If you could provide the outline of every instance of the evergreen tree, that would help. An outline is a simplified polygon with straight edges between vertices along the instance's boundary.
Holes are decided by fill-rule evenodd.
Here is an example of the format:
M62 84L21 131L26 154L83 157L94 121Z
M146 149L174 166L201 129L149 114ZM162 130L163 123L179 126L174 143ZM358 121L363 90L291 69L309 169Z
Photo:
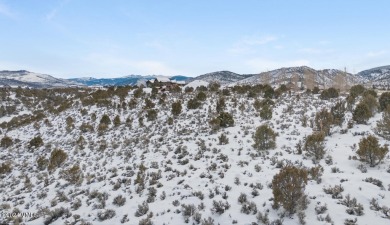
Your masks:
M376 98L373 96L369 94L368 94L363 97L362 102L366 104L368 107L370 111L371 116L375 114L376 113L378 108L379 108L379 104Z
M304 191L307 183L308 175L306 170L292 166L287 166L282 168L279 173L274 176L272 182L272 188L274 199L274 207L277 208L281 205L285 210L291 214L295 213L299 206L299 202L306 197Z
M187 104L187 108L190 109L196 109L200 107L201 105L201 103L196 99L192 99L188 100Z
M133 91L133 96L136 98L140 98L144 93L142 88L141 87L137 88L137 89Z
M364 102L360 102L356 107L353 113L353 120L354 120L359 124L365 124L371 116L371 112L368 106Z
M260 113L260 117L265 120L270 120L272 117L272 108L270 106L266 105L265 105L261 108Z
M318 131L324 132L325 135L330 135L330 130L331 126L333 123L333 117L332 115L327 109L323 108L322 110L316 113L315 121L315 125L316 125Z
M307 155L313 157L315 161L321 160L323 157L325 153L325 144L324 142L325 136L323 132L316 132L306 137L306 140L304 146L304 151L306 151Z
M186 93L190 93L194 91L194 88L193 87L189 87L187 86L184 91Z
M211 82L208 86L209 90L213 92L217 92L219 89L221 85L217 82Z
M158 114L156 110L152 109L151 109L147 111L147 116L146 116L148 120L148 121L152 121L156 119L157 118L157 114Z
M363 93L363 97L364 97L368 95L370 95L376 98L378 97L378 96L376 91L372 89L367 89L369 90L365 90Z
M226 88L222 90L222 94L225 96L230 96L230 92L229 89Z
M257 99L256 99L253 104L253 108L254 107L256 111L260 111L262 106L261 102Z
M276 146L276 142L275 142L277 134L267 125L262 125L257 128L255 133L253 136L254 143L253 147L258 150L263 150L274 149Z
M331 112L333 119L333 124L340 126L341 126L344 120L344 116L345 116L346 109L345 105L346 105L344 101L339 101L331 108Z
M0 147L7 148L11 146L12 146L13 142L12 138L8 137L9 136L5 136L1 139L0 146Z
M359 96L362 95L365 90L364 86L360 85L355 85L351 87L350 90L350 94L355 96Z
M331 87L331 88L324 90L321 92L320 97L323 100L327 100L331 98L337 98L339 95L338 91L335 88Z
M384 112L383 110L382 118L379 122L378 120L377 126L375 130L379 136L380 136L386 139L386 140L390 140L390 106L387 106L387 108Z
M113 122L114 126L117 127L121 124L121 121L119 115L116 115Z
M150 109L155 107L155 105L150 99L146 98L145 101L145 107L143 108L147 109Z
M347 109L350 111L352 111L354 105L356 101L357 95L353 94L349 94L346 99L347 105Z
M104 124L108 126L110 123L111 125L111 121L108 115L104 114L101 119L100 122L100 124Z
M315 86L312 91L313 94L318 94L320 91L319 87L317 86Z
M275 95L275 92L273 88L269 85L265 85L263 88L264 96L264 98L268 98L272 99Z
M366 162L371 166L369 167L373 167L377 165L384 159L386 155L389 151L388 146L386 145L382 147L379 145L378 140L375 136L371 135L370 135L365 138L362 138L360 142L359 143L359 148L356 153L357 153L361 160Z
M389 107L390 103L390 92L386 92L382 93L379 99L380 110L382 111L386 109L388 105Z
M230 127L234 126L234 120L232 115L226 112L221 112L218 117L218 118L220 121L220 126L223 127Z
M216 110L218 113L223 112L223 111L226 107L225 99L223 98L219 98L219 100L217 102L216 106Z
M200 101L205 101L207 98L207 94L206 96L205 92L201 91L197 94L196 99Z
M35 138L31 139L29 143L30 147L34 147L39 148L37 147L43 146L43 141L41 137L40 136L36 136L38 137L33 137Z
M182 110L182 106L180 101L178 101L173 103L172 102L172 107L171 111L174 116L176 116L180 115L180 114Z
M234 120L232 115L226 112L221 112L218 116L210 120L209 123L213 131L217 131L218 130L222 127L230 127L234 126Z
M51 154L49 162L48 169L51 170L55 169L59 167L64 163L67 158L67 153L60 149L56 149L52 151Z

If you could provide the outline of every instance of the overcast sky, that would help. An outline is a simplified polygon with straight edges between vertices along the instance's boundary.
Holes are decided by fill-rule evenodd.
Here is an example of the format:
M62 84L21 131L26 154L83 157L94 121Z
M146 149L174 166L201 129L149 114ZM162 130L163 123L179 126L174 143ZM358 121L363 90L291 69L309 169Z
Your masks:
M65 78L90 76L97 77L115 77L133 74L148 75L152 74L197 76L204 73L222 70L228 70L238 73L257 73L282 67L299 66L304 65L319 69L331 68L342 69L346 67L348 72L356 73L365 69L390 64L390 1L380 0L373 1L349 0L338 1L334 0L271 0L133 0L60 0L56 1L18 0L0 0L0 70L15 70L24 69Z

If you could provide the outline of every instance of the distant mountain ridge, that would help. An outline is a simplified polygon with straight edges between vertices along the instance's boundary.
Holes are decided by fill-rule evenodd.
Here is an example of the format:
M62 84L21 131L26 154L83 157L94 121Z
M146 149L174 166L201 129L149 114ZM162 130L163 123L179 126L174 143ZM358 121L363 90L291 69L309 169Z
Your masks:
M221 85L225 85L239 81L244 79L248 77L248 75L242 75L229 71L218 71L216 72L209 73L202 75L198 76L194 78L190 78L188 81L190 82L196 80L200 80L208 82L217 82L221 84Z
M390 85L390 65L386 66L378 67L362 71L357 74L359 76L372 84L374 87L384 89L388 89Z
M208 73L194 77L190 77L182 75L170 76L162 76L177 81L184 81L187 83L197 80L208 82L217 82L223 85L252 85L262 83L268 83L272 85L285 84L293 83L306 86L308 85L324 87L328 87L336 85L341 82L340 79L343 79L348 85L359 84L364 84L367 86L374 86L380 88L388 88L390 85L390 66L383 66L362 71L357 74L347 73L343 71L335 69L328 69L318 70L305 66L293 67L282 68L256 74L240 74L229 71L220 71ZM119 86L130 85L132 86L144 84L148 80L158 77L162 75L149 75L145 76L137 75L132 75L115 78L102 78L84 77L68 79L63 79L44 74L30 72L25 70L13 71L4 70L0 72L0 86L23 86L35 88L47 88L77 86Z
M64 79L54 77L49 75L30 72L25 70L13 71L3 70L5 71L0 71L0 86L22 86L36 88L43 88L62 87L77 86L82 84L76 82Z
M316 70L312 68L305 66L301 66L299 67L294 67L282 68L266 72L263 72L239 81L238 80L237 84L251 84L268 83L274 85L283 83L286 84L293 82L298 82L306 85L311 84L311 86L329 87L333 85L336 81L337 77L344 77L345 81L350 84L359 83L361 82L361 79L352 74L339 70L334 69L330 69Z

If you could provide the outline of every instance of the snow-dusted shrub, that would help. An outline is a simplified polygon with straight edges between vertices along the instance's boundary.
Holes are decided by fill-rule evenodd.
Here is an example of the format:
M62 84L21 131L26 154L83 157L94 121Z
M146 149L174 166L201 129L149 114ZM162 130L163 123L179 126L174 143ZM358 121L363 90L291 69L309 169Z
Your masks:
M313 167L308 170L309 176L310 179L313 180L317 181L318 184L321 183L322 179L321 178L323 174L324 170L322 166L318 165L318 166Z
M223 132L218 138L220 146L221 145L225 145L229 143L229 138L227 138L227 137Z
M304 211L299 211L298 213L298 217L300 225L306 225L306 223L305 219L306 215Z
M214 213L216 213L220 215L224 213L224 212L230 208L230 204L227 201L225 202L213 200L213 207L211 208L211 212Z
M82 201L78 198L76 198L71 204L71 208L72 210L76 210L80 208L82 205Z
M150 218L143 218L145 219L141 219L138 224L139 225L153 225L153 223Z
M367 167L362 164L358 164L360 165L357 167L362 173L367 173Z
M336 185L333 187L323 188L323 189L326 194L330 194L331 195L333 199L341 199L343 198L341 193L345 190L344 189L341 185Z
M51 224L52 223L61 217L65 216L64 217L68 218L72 215L71 214L68 209L61 207L62 208L57 208L53 210L49 211L49 212L46 219L44 220L44 224L47 225Z
M126 200L126 198L121 195L119 195L115 197L113 201L113 204L117 206L123 206L125 204Z
M256 217L259 222L260 223L264 225L266 225L270 224L270 222L268 216L268 212L266 212L263 214L262 212L258 212L258 215L257 213Z
M197 197L201 200L205 199L204 198L204 193L203 195L202 191L196 191L192 192L193 196Z
M246 201L247 203L247 195L245 193L241 193L238 198L238 202L241 204L245 203Z
M68 169L62 171L61 173L61 177L63 178L71 184L75 184L79 185L82 183L83 179L83 173L79 166L76 164L74 165Z
M214 225L214 219L213 219L210 217L206 218L208 219L203 219L201 225Z
M180 205L180 202L177 200L175 200L171 203L176 207Z
M193 216L197 211L197 209L194 204L191 204L187 205L183 204L181 205L182 207L182 214L185 219L185 220Z
M149 210L149 207L147 202L143 202L142 204L138 205L138 208L136 212L135 211L135 216L138 217L145 215Z
M253 214L253 215L257 213L257 207L255 203L253 202L244 202L242 205L241 209L241 213L247 214L250 215L248 214Z
M100 211L97 213L97 217L99 221L103 221L113 218L116 214L115 210L109 209L105 209L107 210Z
M357 218L353 219L346 219L345 218L344 225L356 225L357 223Z
M373 184L381 188L382 189L384 189L383 182L381 180L370 177L363 180L363 181Z
M153 187L148 188L149 191L148 194L147 202L150 203L154 202L155 200L156 195L157 197L156 193L157 195L157 190Z
M322 205L318 204L315 208L315 211L317 215L325 213L328 209L326 204Z
M351 198L349 194L347 195L346 195L344 199L340 200L340 202L339 203L348 207L346 211L346 212L351 215L355 215L360 216L364 214L364 209L362 205L357 203L357 202L356 198Z

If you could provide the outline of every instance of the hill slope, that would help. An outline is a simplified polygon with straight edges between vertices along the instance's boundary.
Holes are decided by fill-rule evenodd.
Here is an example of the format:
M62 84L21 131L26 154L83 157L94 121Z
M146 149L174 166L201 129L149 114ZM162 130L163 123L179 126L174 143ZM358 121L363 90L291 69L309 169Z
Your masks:
M271 224L281 224L278 219L284 220L283 224L300 225L297 214L289 215L283 213L283 207L274 210L273 203L272 179L285 164L303 168L322 168L323 172L316 176L312 173L304 190L308 197L307 208L303 210L307 224L313 225L334 224L344 224L346 219L357 219L358 224L389 224L386 207L390 205L388 186L390 181L390 160L387 156L380 165L373 167L354 159L359 141L368 134L374 134L373 129L381 116L378 112L365 124L355 124L350 128L352 113L347 111L342 124L331 129L331 135L325 138L325 156L314 165L312 156L305 151L299 154L297 144L315 131L316 127L303 124L303 117L308 121L315 121L316 113L324 108L329 109L339 101L345 101L343 97L326 101L319 99L317 95L300 94L299 99L293 95L284 94L274 101L271 120L262 120L255 108L255 100L263 100L261 95L251 99L245 95L232 93L225 97L225 110L235 119L231 127L215 129L208 122L217 116L218 93L206 92L207 99L196 109L189 110L185 107L198 93L167 93L165 97L150 98L147 94L136 98L131 95L125 95L123 100L109 92L85 88L81 91L65 92L28 91L20 93L22 102L13 90L8 92L2 106L17 106L9 127L0 126L1 139L4 133L14 141L9 147L0 146L0 187L1 213L30 212L36 215L20 217L20 221L27 225L56 224L147 224L164 225L199 224L261 224L259 218L268 218ZM275 148L267 150L255 150L253 136L260 125L267 125L277 133ZM41 109L45 106L52 108L51 102L57 98L61 104L63 100L70 101L61 111ZM29 121L17 115L26 109L41 115ZM180 101L184 107L179 115L172 115L171 104ZM0 224L12 224L13 219L0 216ZM324 193L331 188L341 191L336 195ZM386 144L386 140L379 138L380 145ZM377 202L377 207L373 207L372 198ZM98 101L84 101L91 97ZM42 137L42 142L36 141L36 137ZM38 98L41 104L34 104Z
M0 85L5 86L25 86L35 88L61 87L66 87L70 86L81 85L76 82L58 78L49 75L30 72L28 71L22 70L20 71L0 71Z
M194 78L189 79L188 82L190 82L196 80L200 80L208 82L217 82L221 84L221 85L225 85L236 82L238 81L246 78L247 77L236 73L235 73L228 71L219 71L215 72L209 73L202 75L198 76Z
M284 83L285 84L292 82L298 82L302 84L308 86L311 82L310 86L328 87L332 86L336 81L338 76L341 77L345 76L346 81L350 84L358 83L362 80L350 73L344 73L343 71L332 69L316 70L312 68L305 66L300 67L293 67L283 68L261 73L236 82L236 84L252 84L269 83L273 85Z

